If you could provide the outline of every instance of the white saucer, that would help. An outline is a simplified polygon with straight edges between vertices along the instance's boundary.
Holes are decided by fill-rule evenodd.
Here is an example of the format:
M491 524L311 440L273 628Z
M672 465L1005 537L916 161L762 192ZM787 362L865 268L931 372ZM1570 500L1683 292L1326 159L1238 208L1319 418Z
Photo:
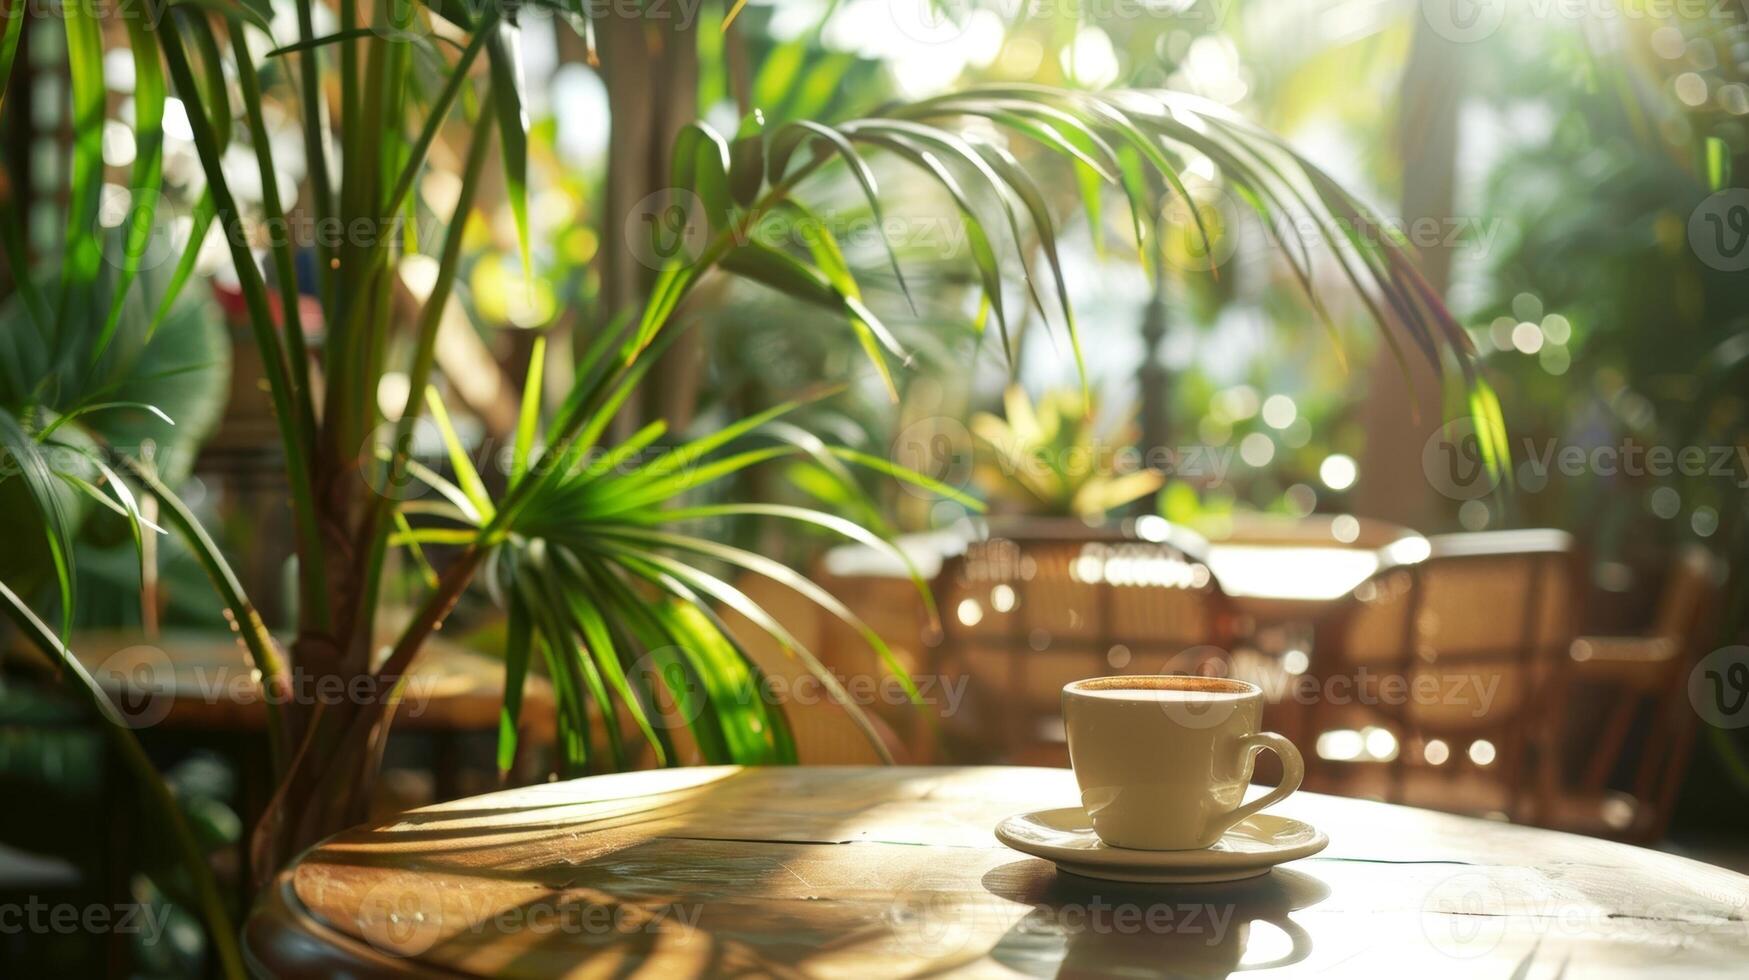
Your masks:
M1206 849L1158 851L1111 847L1098 839L1082 807L1068 807L1020 814L1006 818L995 828L997 839L1018 851L1054 862L1060 870L1085 877L1120 881L1158 883L1192 883L1234 881L1266 874L1273 866L1315 854L1327 847L1328 837L1303 821L1266 813L1254 814L1227 831L1219 842Z

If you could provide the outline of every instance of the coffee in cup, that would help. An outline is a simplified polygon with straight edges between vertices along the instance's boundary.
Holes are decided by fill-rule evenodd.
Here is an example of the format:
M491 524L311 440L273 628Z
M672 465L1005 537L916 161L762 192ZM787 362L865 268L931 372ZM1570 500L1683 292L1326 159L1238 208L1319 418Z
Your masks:
M1230 827L1295 792L1303 779L1303 761L1296 747L1281 734L1260 731L1263 702L1261 688L1244 681L1188 675L1139 675L1092 678L1073 682L1063 688L1063 712L1069 752L1084 807L1098 837L1110 846L1146 850L1198 849L1213 846ZM1278 754L1284 771L1279 786L1251 803L1243 803L1257 753L1266 748Z

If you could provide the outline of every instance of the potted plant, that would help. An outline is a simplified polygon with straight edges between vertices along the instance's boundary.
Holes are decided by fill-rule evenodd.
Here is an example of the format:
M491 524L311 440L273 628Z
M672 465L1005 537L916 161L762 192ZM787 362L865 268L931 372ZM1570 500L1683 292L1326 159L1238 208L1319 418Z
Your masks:
M1006 84L889 105L861 118L764 126L754 114L729 138L700 123L683 126L672 143L670 184L685 205L656 212L696 245L665 255L646 297L620 317L583 326L570 388L545 412L543 344L535 343L502 491L493 494L456 435L433 377L434 345L492 154L528 261L527 142L516 5L443 0L363 9L339 0L337 30L318 36L312 0L296 0L297 41L265 51L266 11L244 0L203 0L124 19L135 80L133 123L141 151L128 188L139 203L157 199L168 92L180 99L205 180L187 249L198 248L210 223L229 249L285 454L298 559L297 634L286 648L272 638L219 551L149 458L116 458L99 442L73 438L90 406L49 385L0 410L0 445L39 516L49 577L63 614L73 605L69 513L61 486L76 477L108 497L146 534L139 496L159 498L163 523L198 551L271 695L274 798L252 841L252 872L263 882L301 849L361 819L402 679L468 588L486 579L508 614L502 765L512 758L522 681L539 656L559 690L562 767L571 772L597 753L624 765L620 718L672 763L668 732L649 717L657 697L694 703L688 730L711 762L784 763L795 755L782 712L759 697L759 675L714 612L730 607L792 649L845 704L836 682L779 624L705 563L718 563L782 582L860 627L851 612L788 567L690 531L693 521L735 517L804 522L882 547L866 528L819 511L750 502L689 503L688 493L767 460L809 458L831 468L862 467L978 507L958 491L888 461L775 425L818 391L796 397L689 440L670 441L661 421L618 434L613 421L691 322L676 313L711 280L738 276L841 319L884 379L906 358L830 234L770 245L765 223L814 221L809 179L828 170L846 173L878 217L883 199L867 157L884 154L938 185L964 230L988 328L1004 340L1017 313L1000 249L1007 237L1039 244L1018 258L1028 303L1061 323L1078 360L1082 342L1057 253L1059 221L1039 189L1042 166L1078 177L1084 209L1099 211L1102 185L1119 187L1144 248L1159 242L1163 202L1182 193L1184 157L1207 158L1263 217L1310 216L1326 239L1354 243L1328 253L1387 330L1438 363L1444 350L1467 368L1468 339L1419 276L1406 252L1349 193L1281 141L1222 107L1170 91L1092 92ZM111 339L84 292L103 270L94 224L102 181L106 5L64 7L75 120L70 206L59 280L47 289L23 280L15 299L58 363L76 370ZM18 588L0 587L0 608L60 661L170 820L175 811L127 728ZM308 170L302 214L318 232L306 241L290 235L264 103L268 89L296 93ZM386 556L403 548L414 561L435 545L444 549L414 612L383 655L374 644ZM400 232L434 145L458 147L460 187L441 236L411 242ZM235 937L190 847L216 951L227 973L242 973ZM148 202L131 213L117 303L159 216ZM307 341L297 284L300 245L312 252L320 341ZM411 459L412 438L429 425L448 447L452 480ZM405 258L428 254L433 272L409 309L395 301ZM295 692L324 679L369 693L339 706L312 705ZM256 164L261 199L246 207L225 160L242 155ZM384 417L378 382L392 368L409 378L399 416ZM0 34L0 76L6 75L22 24L15 11ZM1498 432L1498 409L1471 376L1485 433ZM439 505L403 507L410 481L436 488ZM1284 253L1303 282L1311 283L1306 245L1290 240ZM589 744L591 709L609 718L607 746ZM19 238L10 224L0 241L20 268Z

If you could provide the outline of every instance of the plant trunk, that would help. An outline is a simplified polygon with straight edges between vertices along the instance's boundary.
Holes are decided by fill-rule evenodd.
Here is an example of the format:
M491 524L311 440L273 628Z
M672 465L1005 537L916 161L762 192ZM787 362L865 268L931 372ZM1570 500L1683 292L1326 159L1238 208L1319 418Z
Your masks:
M639 207L648 207L648 197L669 186L669 150L678 131L697 118L698 66L694 29L670 22L606 17L598 25L603 76L609 97L611 125L605 207L601 240L604 244L601 302L607 318L640 308L658 271L639 262L636 250L604 247L623 242L628 221L636 222ZM649 384L616 422L616 431L624 437L644 422L662 417L673 431L683 431L692 419L703 366L703 339L698 331L687 331L663 354L653 373L663 383Z
M362 675L308 683L297 699L315 701L304 736L252 836L250 863L257 887L265 886L276 872L309 846L367 819L393 708L361 723L360 718L369 708L372 698L330 697L322 691L355 691Z
M317 621L310 611L316 606L309 596L300 596L298 636L292 645L290 695L283 717L290 754L272 797L252 835L250 866L258 886L267 884L275 873L304 849L367 818L392 709L373 713L376 700L393 695L374 677L371 653L375 619L368 578L371 509L368 483L360 477L355 460L329 456L317 461L317 503L325 549L322 583L332 626ZM376 716L361 723L367 712Z

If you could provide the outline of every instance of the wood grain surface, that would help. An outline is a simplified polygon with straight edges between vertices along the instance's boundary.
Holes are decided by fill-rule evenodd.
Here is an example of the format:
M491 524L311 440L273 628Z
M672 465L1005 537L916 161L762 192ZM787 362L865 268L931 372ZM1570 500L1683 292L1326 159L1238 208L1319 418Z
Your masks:
M1140 887L1076 878L997 843L991 827L1009 813L1077 803L1069 770L1021 768L712 768L631 773L540 785L411 811L386 824L347 832L310 851L265 893L245 931L253 968L265 975L584 977L653 976L1224 976L1239 970L1273 970L1276 975L1526 977L1637 975L1743 976L1749 962L1749 878L1691 860L1599 840L1352 799L1300 792L1275 809L1327 831L1328 850L1245 883Z

